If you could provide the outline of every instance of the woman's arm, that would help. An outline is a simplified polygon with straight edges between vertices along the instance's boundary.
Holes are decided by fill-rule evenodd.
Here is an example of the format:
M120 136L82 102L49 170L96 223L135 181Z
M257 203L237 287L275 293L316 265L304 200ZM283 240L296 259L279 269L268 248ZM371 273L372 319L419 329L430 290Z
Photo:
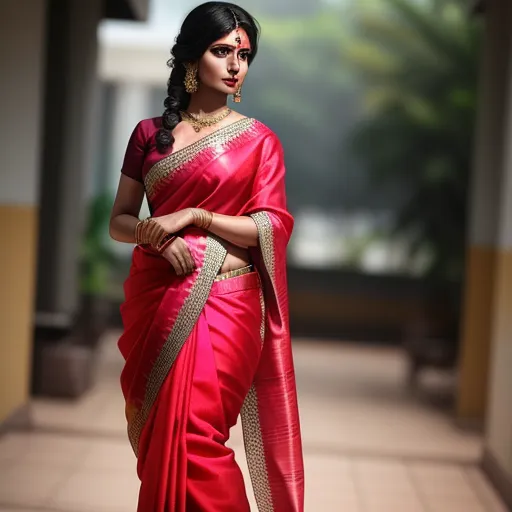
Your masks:
M139 215L144 195L144 188L141 183L122 174L120 180L111 216L109 230L111 237L120 242L135 243L135 233L136 227L140 220ZM212 213L208 230L231 243L245 248L258 245L258 233L256 225L250 217L242 216L231 216ZM189 210L188 221L183 221L183 212L153 218L169 233L177 231L188 224L204 227L204 210L192 208Z
M140 182L122 174L112 211L109 228L110 236L117 241L129 243L137 243L136 238L136 229L140 221L139 217L140 209L144 195L144 187ZM193 259L188 246L181 238L176 238L169 245L162 249L161 255L170 262L178 276L189 274L193 272L195 268L195 263ZM167 217L178 218L173 222L176 227L180 227L180 219L184 219L186 215L186 211L182 211Z
M139 215L144 195L144 187L142 183L123 174L121 174L118 188L111 215L109 229L110 236L116 241L128 243L135 243L135 230L139 220Z
M256 225L252 218L245 216L232 216L215 213L199 208L187 208L175 213L154 218L167 233L175 233L188 225L192 225L206 230L233 244L244 248L258 246L258 233Z
M258 231L255 223L252 218L245 216L230 216L214 213L209 229L209 231L233 244L244 248L258 246Z
M190 210L191 221L190 223L198 227L205 229L231 243L244 248L253 247L258 245L258 233L256 224L250 217L244 216L230 216L207 211L202 209L192 208Z

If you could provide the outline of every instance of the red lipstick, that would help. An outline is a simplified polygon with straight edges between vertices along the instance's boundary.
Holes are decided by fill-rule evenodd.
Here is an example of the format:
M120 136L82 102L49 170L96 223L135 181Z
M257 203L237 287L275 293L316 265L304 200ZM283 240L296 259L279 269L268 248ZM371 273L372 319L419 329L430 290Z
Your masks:
M223 82L230 87L236 87L237 83L238 83L238 79L234 78L229 78L231 79L223 79Z

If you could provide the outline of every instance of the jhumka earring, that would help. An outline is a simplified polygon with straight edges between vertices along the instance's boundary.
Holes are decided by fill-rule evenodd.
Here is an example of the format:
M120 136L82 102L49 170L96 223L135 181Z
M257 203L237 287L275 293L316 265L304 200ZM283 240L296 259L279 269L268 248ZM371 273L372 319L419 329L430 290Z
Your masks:
M236 103L241 103L242 99L242 95L241 93L242 89L242 85L240 85L237 90L233 95L233 101Z
M190 94L197 92L199 85L197 75L198 67L197 63L185 63L186 72L184 81L186 92Z

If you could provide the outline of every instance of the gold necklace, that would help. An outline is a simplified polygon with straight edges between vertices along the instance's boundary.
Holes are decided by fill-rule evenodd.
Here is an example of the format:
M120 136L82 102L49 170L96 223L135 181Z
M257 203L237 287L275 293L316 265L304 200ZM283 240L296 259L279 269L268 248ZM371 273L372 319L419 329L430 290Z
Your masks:
M191 124L196 132L200 132L201 128L213 126L224 119L229 116L232 111L229 107L217 114L194 114L184 111L180 111L181 118L182 120Z

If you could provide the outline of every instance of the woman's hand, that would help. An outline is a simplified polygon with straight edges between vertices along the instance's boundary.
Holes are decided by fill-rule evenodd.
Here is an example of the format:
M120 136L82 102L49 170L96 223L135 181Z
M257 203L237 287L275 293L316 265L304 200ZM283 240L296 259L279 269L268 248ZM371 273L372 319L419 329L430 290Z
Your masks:
M166 260L170 262L178 276L191 274L195 270L196 266L187 244L183 238L177 237L165 250L162 255Z
M193 223L193 219L192 210L190 207L185 209L181 210L174 213L158 217L152 217L154 221L160 224L166 233L172 234L177 233L187 226Z

